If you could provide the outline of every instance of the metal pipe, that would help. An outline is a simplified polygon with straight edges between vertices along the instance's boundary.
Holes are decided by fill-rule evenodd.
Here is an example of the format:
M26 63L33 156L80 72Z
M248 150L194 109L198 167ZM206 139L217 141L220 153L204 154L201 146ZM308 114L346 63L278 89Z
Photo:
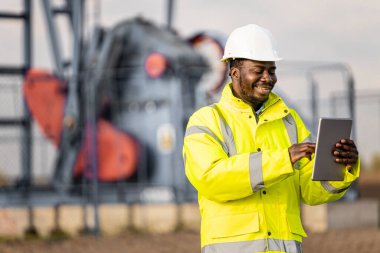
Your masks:
M23 19L25 18L25 14L21 14L8 12L0 12L0 18L9 19Z
M32 151L32 141L31 116L28 108L24 105L22 125L23 127L23 133L21 147L22 145L22 161L23 181L28 185L30 184L32 176L31 169L32 163L31 161L32 157L31 155ZM31 50L32 46L31 31L31 7L30 0L24 0L25 17L24 22L24 71L24 79L28 70L31 66L32 58ZM15 123L11 120L6 123Z
M67 13L70 21L72 23L70 23L73 27L73 13L72 15L73 6L72 4L73 0L66 0L65 2L66 4L65 9L69 10L68 11ZM81 0L74 0L77 1L83 1Z
M96 109L96 91L94 86L88 85L88 90L86 108L86 123L88 124L90 133L90 145L88 145L88 156L92 180L91 179L92 205L94 216L94 235L98 237L100 233L99 220L99 188L98 179L97 148L97 117L95 107ZM77 114L79 108L77 99L78 95L76 92L78 86L80 65L81 41L83 29L83 11L84 1L80 0L81 1L73 1L72 6L73 42L72 78L70 81L70 89L73 92L68 96L73 99L70 104L68 101L68 110Z
M52 10L52 11L54 15L59 14L70 14L70 11L66 8L56 8Z
M9 126L22 126L24 131L28 125L30 125L29 121L24 115L24 117L19 119L17 118L1 118L0 121L0 127L4 126L8 127Z
M174 0L168 0L167 11L167 26L169 29L172 28L172 24L173 12Z
M64 121L65 122L62 137L63 135L60 149L61 153L61 163L58 164L57 169L57 175L55 178L59 181L63 182L63 186L62 191L66 190L71 182L72 176L72 169L74 165L77 151L79 147L78 142L70 141L77 137L79 130L79 104L78 97L79 77L81 50L81 44L82 0L78 0L69 5L71 9L72 38L71 43L71 75L69 80L67 100L65 108Z
M48 28L49 32L49 36L51 41L52 48L57 75L61 78L65 77L64 76L64 71L63 62L61 54L61 48L54 25L54 21L52 12L52 8L50 2L50 0L42 0L46 21Z
M352 139L355 139L356 137L356 128L354 125L356 121L355 106L356 101L355 92L355 84L354 80L353 75L346 73L347 77L348 85L348 91L349 107L350 115L353 121L352 135Z
M33 46L32 33L32 8L30 0L24 0L24 6L25 10L24 15L24 65L24 70L26 71L31 67L32 63L32 50Z
M25 67L21 67L5 66L0 66L0 74L18 75L23 75L26 71Z
M30 203L30 193L29 193L32 180L32 170L33 172L32 163L32 131L31 116L29 110L24 103L22 126L23 129L22 134L21 146L22 152L22 173L23 192L23 196L25 199L28 206L28 217L29 227L30 231L35 231L34 218L34 212L32 207ZM24 19L23 23L24 27L24 43L23 47L24 61L24 80L26 75L32 64L32 22L32 8L30 0L24 0ZM11 121L7 123L12 123Z
M310 105L312 114L312 131L315 133L317 133L317 128L319 117L318 96L319 98L318 87L318 83L316 82L314 77L309 73L307 76L310 83L311 88L310 91L311 101Z

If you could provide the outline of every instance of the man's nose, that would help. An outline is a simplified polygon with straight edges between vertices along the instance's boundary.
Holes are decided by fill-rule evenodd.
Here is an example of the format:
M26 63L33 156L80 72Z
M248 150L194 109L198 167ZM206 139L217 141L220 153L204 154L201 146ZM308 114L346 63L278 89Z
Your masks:
M271 76L267 70L266 69L263 73L263 74L262 78L264 82L268 83L272 83L273 82L273 78L272 80Z

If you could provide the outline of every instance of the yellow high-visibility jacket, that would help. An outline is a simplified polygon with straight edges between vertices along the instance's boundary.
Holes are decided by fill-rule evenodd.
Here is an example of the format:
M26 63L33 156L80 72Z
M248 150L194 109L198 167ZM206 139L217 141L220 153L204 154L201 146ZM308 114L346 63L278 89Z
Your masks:
M224 89L220 101L215 104L201 108L190 117L186 131L183 151L186 175L198 192L198 198L201 217L201 241L202 253L220 253L287 252L301 252L302 237L306 237L300 218L300 200L307 204L314 205L336 200L342 197L351 184L359 175L360 168L359 161L350 171L346 170L344 181L311 181L313 162L304 157L292 167L288 150L292 144L312 141L310 133L295 110L288 107L278 95L271 93L260 114L256 115L250 106L234 96L229 82Z

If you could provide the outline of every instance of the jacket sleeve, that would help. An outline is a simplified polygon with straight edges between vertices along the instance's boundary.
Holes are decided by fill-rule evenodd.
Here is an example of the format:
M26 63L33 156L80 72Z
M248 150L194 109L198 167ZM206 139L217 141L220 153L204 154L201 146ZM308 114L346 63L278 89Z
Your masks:
M216 117L211 111L202 111L192 116L189 121L186 132L183 151L185 164L185 171L189 180L198 191L198 193L211 200L222 202L244 198L252 194L261 188L267 187L286 178L294 173L287 149L272 151L262 152L242 153L229 157L223 146L223 137L218 129L218 120L209 120Z
M304 203L311 205L316 205L340 199L345 193L352 183L359 177L360 171L360 160L353 166L351 170L346 169L344 173L344 181L314 181L311 179L312 175L314 160L314 156L312 156L312 160L309 161L308 159L304 158L299 161L299 169L300 184L301 196ZM311 137L310 133L307 129L297 113L293 113L297 124L298 135L298 139L302 141L299 142L315 142L314 137Z
M360 162L359 160L352 168L350 172L347 168L345 171L344 180L342 181L312 181L311 178L313 167L313 160L305 165L300 171L300 178L301 190L302 198L305 203L309 205L316 205L340 199L344 195L351 184L353 182L359 177L360 169Z

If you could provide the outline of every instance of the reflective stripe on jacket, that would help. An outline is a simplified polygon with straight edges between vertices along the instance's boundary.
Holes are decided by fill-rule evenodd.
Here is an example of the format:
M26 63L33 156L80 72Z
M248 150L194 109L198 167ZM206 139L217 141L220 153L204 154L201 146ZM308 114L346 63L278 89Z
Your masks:
M279 252L301 252L301 243L306 234L301 224L300 211L300 201L313 205L339 199L358 176L360 168L359 161L350 172L346 171L344 182L311 181L312 166L313 162L304 157L292 167L288 151L292 144L312 141L310 133L296 112L286 106L280 97L271 93L260 114L256 116L251 107L232 95L231 84L227 84L223 91L221 100L214 105L201 108L190 117L184 140L184 155L186 175L198 192L199 207L202 219L201 228L201 239L202 253L245 253L274 251Z

